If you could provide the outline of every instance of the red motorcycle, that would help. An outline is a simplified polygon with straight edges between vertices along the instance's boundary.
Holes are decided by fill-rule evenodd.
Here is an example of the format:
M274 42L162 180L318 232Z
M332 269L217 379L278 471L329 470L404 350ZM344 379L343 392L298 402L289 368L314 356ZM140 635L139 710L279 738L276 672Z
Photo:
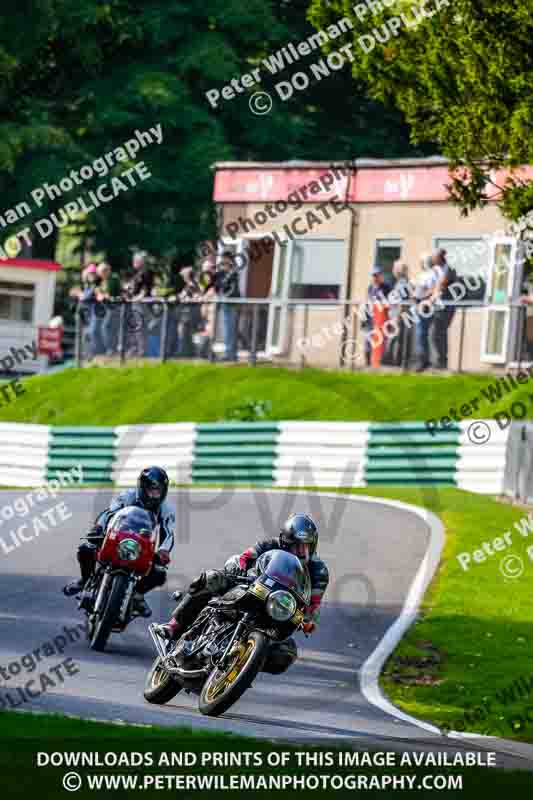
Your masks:
M138 583L151 569L154 559L159 532L156 517L146 510L135 506L127 506L119 511L110 519L102 545L96 555L96 566L93 574L85 586L80 602L79 607L86 611L88 618L88 626L87 633L91 649L103 652L111 633L122 633L129 623L139 615L133 609L133 599Z

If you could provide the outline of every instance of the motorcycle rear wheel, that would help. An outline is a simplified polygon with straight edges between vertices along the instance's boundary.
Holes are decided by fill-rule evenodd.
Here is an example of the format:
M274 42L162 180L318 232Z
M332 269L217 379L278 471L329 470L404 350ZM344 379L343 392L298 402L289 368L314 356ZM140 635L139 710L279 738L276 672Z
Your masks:
M244 639L239 642L229 666L226 670L220 670L216 668L212 671L202 689L199 700L199 709L202 714L215 717L220 715L230 708L244 693L251 685L263 665L269 646L269 640L261 631L251 631Z
M145 699L149 702L155 704L165 704L175 697L183 688L180 683L160 666L161 658L159 655L154 662L147 676L143 694Z
M105 608L99 617L95 622L92 635L90 642L90 649L97 651L103 652L113 628L116 624L124 597L128 586L129 580L128 576L121 574L116 574L113 579L112 585L109 591Z

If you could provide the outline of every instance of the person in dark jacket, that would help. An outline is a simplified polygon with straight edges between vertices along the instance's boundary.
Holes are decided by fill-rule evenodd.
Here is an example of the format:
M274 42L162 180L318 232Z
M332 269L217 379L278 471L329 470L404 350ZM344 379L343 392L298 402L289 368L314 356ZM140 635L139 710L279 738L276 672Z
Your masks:
M234 264L232 252L225 252L222 257L221 269L217 270L214 277L215 287L218 297L234 300L240 298L239 273ZM235 303L222 303L225 353L224 361L237 361L237 338L239 319L239 305Z
M94 571L97 550L102 546L108 522L118 510L127 506L138 506L153 513L159 525L159 542L153 566L149 573L143 577L138 586L138 590L134 598L134 610L145 618L151 616L151 612L143 596L153 589L165 584L167 568L170 561L170 553L174 544L175 513L170 504L166 502L169 484L167 472L159 467L153 466L145 469L139 475L136 489L129 489L122 492L114 499L109 508L99 514L93 526L79 546L77 555L81 573L81 578L66 585L62 592L68 596L80 594Z
M283 526L277 538L261 540L231 561L238 561L237 574L246 574L253 569L258 558L263 554L272 550L285 550L297 556L308 570L311 584L311 594L310 603L306 610L304 621L304 632L311 633L315 628L320 618L320 606L329 582L329 573L325 562L317 555L318 537L317 526L308 514L296 513L289 517ZM181 599L173 613L170 622L156 627L156 631L164 638L170 640L177 640L193 622L212 597L226 592L233 584L231 577L236 574L235 567L227 564L223 570L208 570L202 573L191 583L187 592ZM274 674L284 672L297 659L297 649L293 637L289 637L286 641L273 643L263 670Z

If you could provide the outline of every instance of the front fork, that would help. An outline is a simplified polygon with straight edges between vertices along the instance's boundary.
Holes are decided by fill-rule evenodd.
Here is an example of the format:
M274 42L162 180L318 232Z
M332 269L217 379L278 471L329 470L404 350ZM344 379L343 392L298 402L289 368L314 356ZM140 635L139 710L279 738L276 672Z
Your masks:
M242 630L246 628L251 615L247 613L239 622L236 627L234 632L226 648L220 659L217 659L216 664L218 669L222 663L223 664L229 656L229 654L234 643L240 636Z
M117 573L112 573L106 571L99 588L94 607L93 613L98 616L104 610L106 602L111 585L113 579ZM121 605L118 622L123 626L126 622L128 609L136 586L136 579L134 575L130 575L128 585Z

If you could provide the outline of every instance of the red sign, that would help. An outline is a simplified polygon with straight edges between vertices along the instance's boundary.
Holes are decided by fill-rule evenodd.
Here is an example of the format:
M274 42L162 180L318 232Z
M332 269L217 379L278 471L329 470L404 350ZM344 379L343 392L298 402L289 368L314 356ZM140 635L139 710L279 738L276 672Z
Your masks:
M38 353L42 355L62 355L62 349L61 347L64 327L51 328L43 327L38 327Z
M277 165L273 167L263 167L238 169L218 167L215 175L214 190L214 202L265 202L286 201L291 192L304 202L315 203L330 199L335 196L343 199L346 195L347 178L346 171L341 168L282 168ZM429 202L450 201L446 186L452 179L446 165L395 166L376 167L358 167L352 171L348 199L351 203L380 202ZM533 166L524 166L517 169L514 176L526 180L533 180ZM491 178L497 186L503 186L510 173L499 169L491 174ZM489 185L486 192L489 198L498 194L498 187Z

